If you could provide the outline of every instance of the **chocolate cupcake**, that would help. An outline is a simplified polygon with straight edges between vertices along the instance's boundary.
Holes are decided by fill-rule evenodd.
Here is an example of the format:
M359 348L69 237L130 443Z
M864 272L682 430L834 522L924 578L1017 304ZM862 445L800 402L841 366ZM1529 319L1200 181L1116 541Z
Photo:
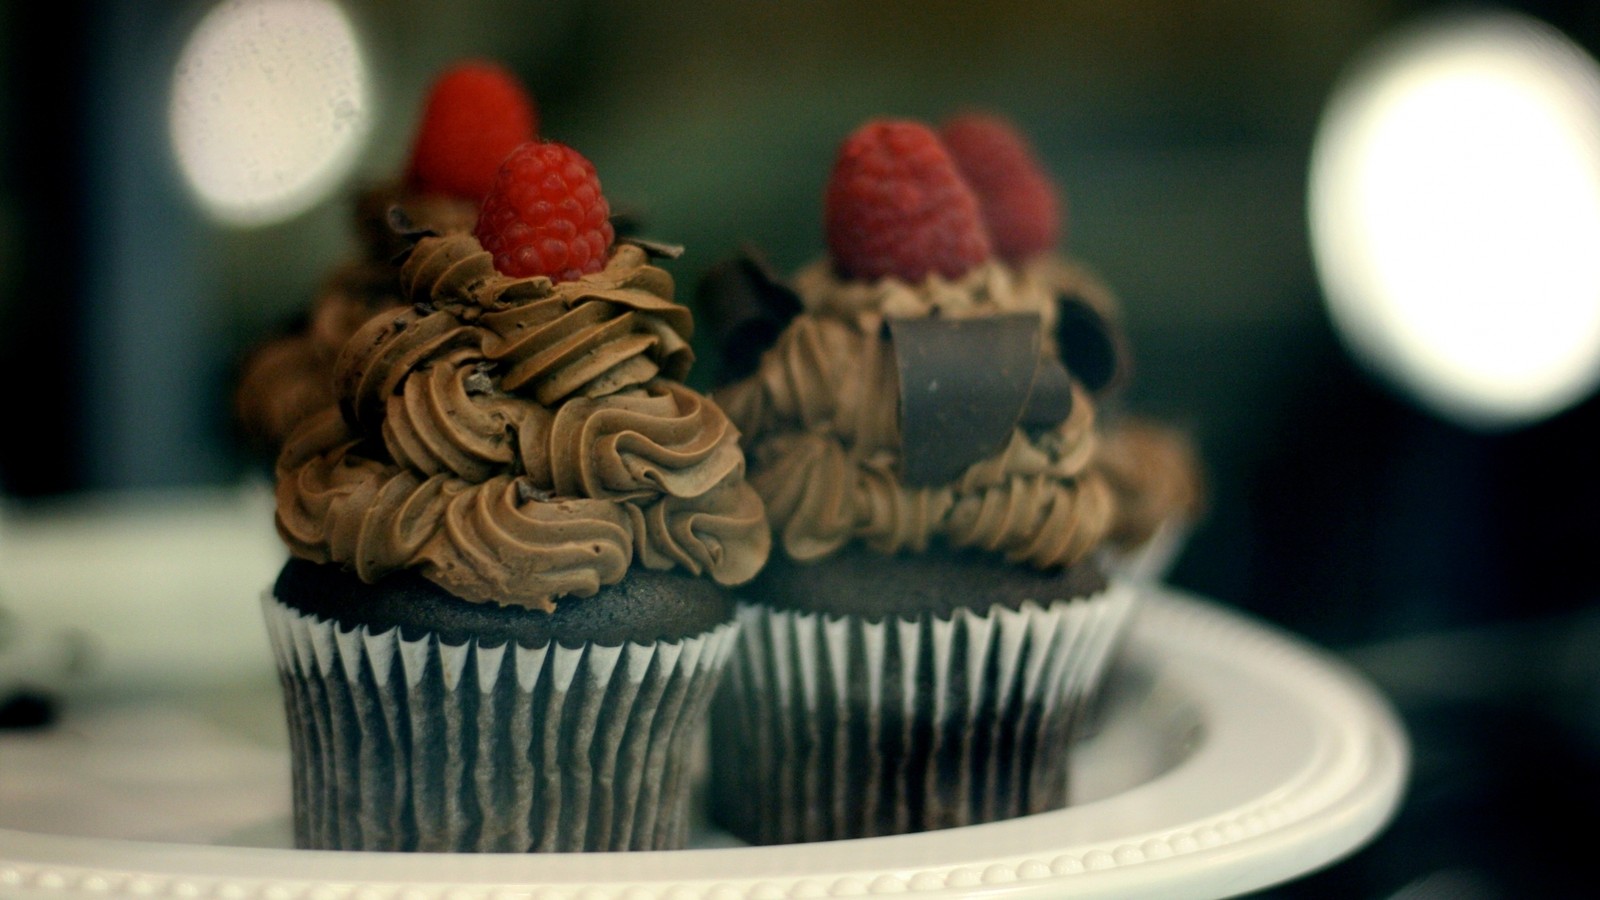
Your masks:
M298 422L334 403L332 371L344 342L371 316L404 303L396 278L395 258L408 249L410 241L390 222L397 214L413 226L441 233L471 232L476 223L479 201L488 191L499 164L511 150L537 136L537 105L513 74L495 63L465 59L442 70L430 86L404 171L399 177L363 188L355 196L352 210L358 251L327 275L306 313L276 335L250 348L241 362L234 394L234 417L248 449L272 459Z
M766 332L778 335L764 354L741 357L751 369L715 393L745 436L752 483L765 502L780 550L743 597L739 646L713 710L712 816L739 838L762 844L860 837L960 826L1057 808L1068 801L1068 758L1073 732L1131 610L1132 591L1108 578L1100 551L1116 514L1113 490L1096 466L1096 389L1111 382L1104 356L1115 343L1102 331L1094 357L1065 354L1062 323L1082 327L1081 310L1064 310L1057 296L996 258L975 196L933 130L913 121L868 122L842 144L825 199L829 256L785 283L750 259L720 269L701 293L730 346Z
M616 244L593 167L570 147L526 143L506 159L473 233L414 234L397 281L405 306L367 320L344 345L334 370L337 404L305 420L288 439L277 463L277 525L293 557L263 601L284 690L293 753L295 845L313 848L442 851L628 850L682 847L687 837L690 756L737 629L728 587L749 580L766 559L770 538L759 498L745 481L737 431L715 403L682 385L692 360L690 313L672 300L673 280L637 244ZM532 201L549 203L555 211L532 222Z

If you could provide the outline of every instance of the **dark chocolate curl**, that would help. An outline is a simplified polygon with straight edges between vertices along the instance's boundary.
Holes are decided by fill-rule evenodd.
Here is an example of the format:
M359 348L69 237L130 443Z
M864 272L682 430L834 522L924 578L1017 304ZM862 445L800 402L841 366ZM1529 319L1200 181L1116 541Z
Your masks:
M636 236L629 236L622 238L618 238L619 242L628 243L638 247L646 252L647 256L653 259L677 259L682 256L685 250L684 246Z
M1070 416L1073 407L1072 377L1059 360L1053 356L1047 355L1040 359L1030 394L1019 423L1024 429L1037 430L1053 428Z
M696 298L698 315L710 326L713 340L721 353L722 363L718 373L718 383L725 383L740 379L754 372L763 353L774 344L785 327L803 308L798 294L753 251L747 249L737 256L712 266L698 283Z
M974 463L1002 450L1027 405L1040 357L1042 333L1041 318L1032 314L1010 314L970 318L891 318L887 320L899 375L901 443L900 478L906 486L929 486L949 483Z
M1080 298L1068 295L1060 298L1056 337L1061 358L1069 370L1091 392L1102 392L1120 376L1124 361L1119 342L1109 322L1089 304Z
M613 206L610 219L616 240L621 241L643 234L645 217L641 210L632 208L624 209Z

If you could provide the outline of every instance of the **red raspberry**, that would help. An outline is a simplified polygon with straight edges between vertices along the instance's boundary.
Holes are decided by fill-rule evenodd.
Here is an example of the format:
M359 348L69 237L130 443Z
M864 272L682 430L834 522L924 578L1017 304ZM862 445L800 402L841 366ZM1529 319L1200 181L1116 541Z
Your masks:
M407 181L413 189L423 193L440 193L478 200L488 191L499 166L511 150L536 136L537 116L534 102L514 75L494 63L472 61L458 64L441 73L430 90L412 151Z
M609 207L593 164L570 147L554 142L530 142L517 147L504 161L483 201L474 233L485 249L493 254L496 270L514 277L544 275L559 283L601 270L614 238Z
M872 120L855 131L841 145L823 201L827 245L836 267L845 275L871 280L891 275L915 283L936 272L948 278L958 277L990 256L990 246L976 198L935 133L921 123L899 120Z
M1008 121L998 116L980 113L967 113L948 120L941 129L942 140L978 197L997 256L1015 264L1056 247L1061 228L1061 204L1057 186L1044 169L1026 138Z

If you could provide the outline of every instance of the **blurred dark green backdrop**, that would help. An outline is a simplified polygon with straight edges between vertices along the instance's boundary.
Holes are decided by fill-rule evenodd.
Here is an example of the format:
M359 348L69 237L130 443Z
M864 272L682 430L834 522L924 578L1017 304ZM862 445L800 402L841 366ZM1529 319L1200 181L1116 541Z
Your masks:
M1331 330L1311 265L1305 221L1305 174L1317 119L1341 70L1370 40L1443 5L1408 0L1123 0L1119 2L540 2L348 2L376 89L376 127L352 181L304 214L263 229L230 229L207 222L186 195L166 145L165 110L177 51L210 3L101 2L0 5L5 55L0 106L0 383L6 414L0 441L0 490L26 503L94 489L225 482L259 475L232 435L227 392L239 353L306 305L323 273L351 248L349 188L393 173L404 159L422 92L437 69L465 55L496 58L520 74L540 101L543 134L575 146L596 163L613 206L640 214L650 235L689 247L671 268L686 299L701 271L749 241L787 270L821 253L820 194L837 140L867 117L888 114L936 120L968 105L1004 112L1024 127L1065 188L1068 252L1097 268L1121 295L1136 361L1130 407L1192 430L1206 461L1212 504L1172 580L1339 648L1582 613L1596 603L1596 401L1516 432L1482 435L1433 418L1353 366ZM1555 791L1600 800L1593 726L1571 724L1569 703L1550 717L1448 720L1438 753L1421 743L1419 773L1511 769L1528 779L1498 793L1465 795L1440 819L1401 819L1393 839L1319 883L1329 896L1383 896L1437 868L1484 866L1486 890L1545 875L1564 885L1562 835L1538 833L1502 845L1492 866L1461 836L1478 813L1486 830L1510 829L1527 797ZM1594 53L1600 41L1600 4L1523 1L1500 6L1535 14ZM1498 756L1502 729L1527 731L1557 759Z

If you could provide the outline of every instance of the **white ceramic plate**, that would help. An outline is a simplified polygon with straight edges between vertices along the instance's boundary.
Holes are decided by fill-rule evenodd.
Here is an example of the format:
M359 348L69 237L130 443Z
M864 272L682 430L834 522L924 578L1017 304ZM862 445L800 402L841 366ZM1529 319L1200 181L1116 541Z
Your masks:
M1390 708L1362 679L1333 658L1289 636L1200 599L1159 591L1149 599L1111 683L1095 729L1074 759L1079 804L1057 812L938 833L753 849L711 830L698 831L695 850L650 853L492 856L316 852L287 849L287 773L275 687L261 682L189 695L166 692L70 707L60 725L40 733L0 735L0 895L58 900L64 897L231 898L235 900L443 900L625 898L794 898L907 893L924 896L1203 898L1237 895L1293 878L1344 856L1377 834L1396 808L1408 769L1408 744Z

